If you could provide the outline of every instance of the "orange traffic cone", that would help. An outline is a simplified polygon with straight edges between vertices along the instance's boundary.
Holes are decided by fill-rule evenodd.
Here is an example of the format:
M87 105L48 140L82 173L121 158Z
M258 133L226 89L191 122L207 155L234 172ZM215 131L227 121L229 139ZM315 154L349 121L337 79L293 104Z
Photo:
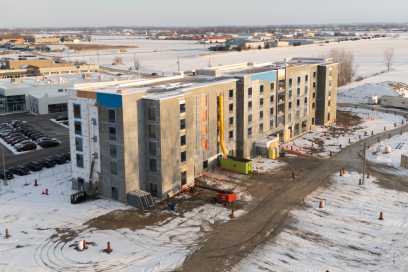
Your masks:
M108 254L110 254L113 250L111 247L111 246L110 242L107 242L107 247L102 251Z
M382 211L381 211L378 219L380 220L384 220L384 216Z

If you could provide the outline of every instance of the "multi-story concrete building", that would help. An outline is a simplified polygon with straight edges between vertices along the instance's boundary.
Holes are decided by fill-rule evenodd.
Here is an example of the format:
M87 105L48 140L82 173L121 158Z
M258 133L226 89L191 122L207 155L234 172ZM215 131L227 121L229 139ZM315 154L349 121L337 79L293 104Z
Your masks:
M97 183L99 191L103 196L136 205L136 199L143 190L159 198L170 196L180 191L183 187L192 185L196 177L217 164L220 155L229 155L241 158L250 158L257 155L256 142L263 142L268 137L279 138L281 142L286 142L312 129L314 125L330 125L335 121L336 103L337 65L326 59L302 59L298 58L284 63L270 63L258 65L247 63L196 70L192 75L125 82L100 83L76 86L69 103L71 140L71 150L75 186L81 185L87 189L89 181ZM74 117L77 112L92 112L90 120L87 115ZM78 143L78 138L82 138L82 145ZM85 148L85 143L89 143L90 147Z

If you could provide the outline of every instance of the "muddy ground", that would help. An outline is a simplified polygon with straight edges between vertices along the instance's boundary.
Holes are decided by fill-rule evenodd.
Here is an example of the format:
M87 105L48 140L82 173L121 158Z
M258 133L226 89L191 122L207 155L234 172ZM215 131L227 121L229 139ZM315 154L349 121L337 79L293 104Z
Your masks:
M361 171L362 162L360 155L362 142L374 143L380 138L384 138L399 133L400 129L395 129L366 139L346 147L339 153L329 159L299 158L285 158L290 166L273 175L268 175L257 177L253 187L249 187L250 192L255 196L251 204L251 209L247 214L223 224L216 226L213 232L209 233L198 250L188 257L181 271L228 271L236 264L264 242L275 237L282 229L290 224L289 210L303 206L303 199L317 188L330 185L330 176L339 172L343 167L347 170ZM407 188L402 179L398 181L389 175L383 174L383 186L390 186L401 189ZM292 179L290 174L292 169L296 171L296 180ZM386 181L391 179L396 181L392 183Z

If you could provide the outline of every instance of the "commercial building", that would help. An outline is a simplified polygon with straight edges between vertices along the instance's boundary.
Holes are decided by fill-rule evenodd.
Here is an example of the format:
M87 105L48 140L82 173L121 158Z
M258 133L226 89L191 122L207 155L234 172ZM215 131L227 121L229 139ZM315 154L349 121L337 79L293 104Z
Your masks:
M34 37L34 43L37 44L56 44L60 43L61 38L57 36L41 36L39 35Z
M3 69L0 69L0 78L10 78L44 76L60 75L69 74L85 74L94 73L99 71L99 66L94 64L85 64L63 63L56 63L50 59L33 59L22 59L14 60L16 59L5 60L3 65Z
M64 77L59 76L14 78L10 79L4 79L0 80L0 114L6 114L22 112L29 112L35 114L62 113L66 113L67 109L67 104L70 96L68 90L73 88L74 84L90 82L96 82L106 80L112 80L113 76L104 75L97 73L92 73L90 74L78 74L64 75Z
M328 59L296 58L283 63L272 63L260 64L244 63L196 70L190 77L183 75L165 78L95 84L80 84L75 86L69 103L70 137L74 188L96 187L103 196L136 205L137 196L145 191L158 198L171 196L194 183L194 179L209 168L216 166L221 155L247 159L266 152L263 147L277 147L279 143L289 141L312 129L316 125L332 125L336 119L337 64Z

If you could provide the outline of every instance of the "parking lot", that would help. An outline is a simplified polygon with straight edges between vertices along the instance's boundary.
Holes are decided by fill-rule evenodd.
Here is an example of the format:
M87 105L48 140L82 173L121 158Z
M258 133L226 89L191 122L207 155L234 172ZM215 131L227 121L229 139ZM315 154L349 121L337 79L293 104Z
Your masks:
M20 114L16 114L0 116L0 123L9 122L13 120L17 120L25 122L36 130L48 136L48 137L57 139L60 143L58 146L39 149L16 155L5 146L0 143L0 152L4 152L4 158L6 169L47 158L54 155L64 154L69 152L69 133L68 129L51 121L50 118L55 118L59 115L39 115L35 116L27 113L22 113ZM3 169L3 163L0 157L0 169Z

